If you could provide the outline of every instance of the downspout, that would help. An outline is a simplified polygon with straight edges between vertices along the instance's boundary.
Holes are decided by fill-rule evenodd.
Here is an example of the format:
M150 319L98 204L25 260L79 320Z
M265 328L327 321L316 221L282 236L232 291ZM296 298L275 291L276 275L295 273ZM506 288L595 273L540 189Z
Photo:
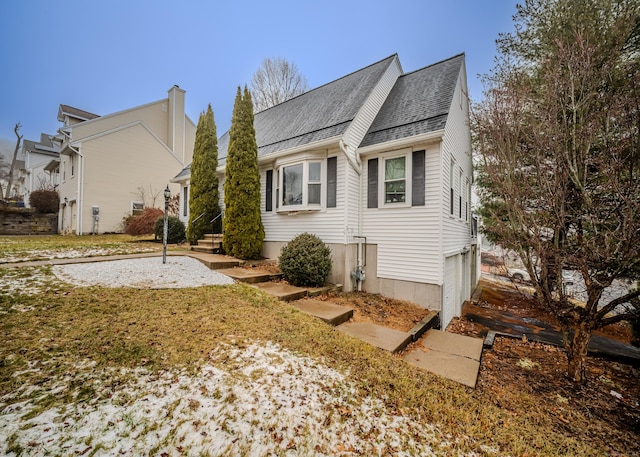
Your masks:
M362 191L362 163L359 154L354 150L354 157L348 154L347 147L341 137L339 144L340 149L345 156L352 167L356 172L358 176L358 210L357 215L358 219L357 226L357 235L353 236L357 241L357 258L355 271L351 271L351 276L356 282L356 291L362 291L362 284L365 279L364 267L366 264L366 238L362 233L363 218Z
M83 220L82 218L83 208L83 192L82 181L84 174L84 157L77 148L76 150L70 143L68 145L71 150L78 154L82 164L78 164L78 169L79 173L77 177L78 181L78 203L77 208L78 216L77 227L78 227L77 234L82 236L83 232L82 224Z
M84 157L80 151L74 148L71 144L72 139L70 135L62 129L58 130L67 137L68 141L68 147L77 154L81 160L81 164L78 164L78 173L77 180L78 178L77 196L77 234L82 236L82 206L83 202L82 197L82 181L84 174Z

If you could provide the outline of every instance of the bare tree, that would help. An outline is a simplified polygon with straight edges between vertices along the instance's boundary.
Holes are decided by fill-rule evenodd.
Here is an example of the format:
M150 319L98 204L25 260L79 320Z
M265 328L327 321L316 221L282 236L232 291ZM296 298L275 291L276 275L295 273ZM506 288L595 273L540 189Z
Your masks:
M20 148L20 144L23 137L18 132L21 127L20 121L14 126L14 132L17 138L12 161L9 171L8 176L8 182L7 187L5 191L5 197L7 200L10 196L11 188L13 184L14 175L17 162L17 155Z
M569 378L579 383L584 381L587 348L592 332L607 325L640 316L640 289L631 289L619 296L608 296L605 292L617 278L640 279L640 140L640 55L638 51L640 4L635 0L527 0L524 6L519 6L514 33L502 36L498 41L499 56L495 70L486 77L485 99L474 107L473 126L475 144L481 159L478 168L483 221L488 238L520 254L531 276L539 305L556 316L563 328ZM563 268L577 272L583 278L587 298L585 303L578 303L568 297L562 285Z
M251 89L255 113L261 111L290 99L305 92L308 88L306 77L300 74L295 63L286 60L280 57L273 58L265 58L260 67L254 74L251 81Z

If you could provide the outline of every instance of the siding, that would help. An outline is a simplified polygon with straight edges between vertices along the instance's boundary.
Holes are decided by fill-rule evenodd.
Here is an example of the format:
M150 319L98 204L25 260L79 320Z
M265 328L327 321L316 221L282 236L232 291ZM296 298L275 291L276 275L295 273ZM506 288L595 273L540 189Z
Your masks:
M142 121L168 146L168 124L169 126L168 99L160 101L138 107L128 110L97 118L73 127L73 141L75 141L110 130L117 128L124 125L138 121ZM163 104L166 108L163 112Z
M160 207L164 205L163 191L169 178L181 164L167 149L165 145L161 143L140 124L83 143L81 152L85 155L82 219L82 233L90 233L93 225L91 206L100 206L99 232L116 232L121 230L123 218L131 214L131 201L141 201L139 187L143 188L146 195L145 205ZM179 186L175 184L170 186L172 194L179 192ZM82 173L81 164L77 163L76 179ZM141 173L141 170L149 170L149 164L153 164L153 173ZM151 199L152 195L156 196L155 202Z
M369 95L366 101L360 109L343 136L343 140L350 155L355 158L355 150L359 146L392 89L401 72L400 64L397 55L394 60L385 72L376 86Z
M382 206L378 208L367 208L366 199L367 167L364 167L362 184L363 226L363 233L367 238L367 243L378 244L377 277L427 283L439 283L442 259L440 249L440 213L441 209L440 192L440 160L439 147L433 144L427 147L413 147L413 150L425 149L425 206L413 207L390 208Z
M463 65L453 98L443 139L442 170L443 185L441 190L443 239L442 246L444 256L461 250L470 244L470 220L465 220L464 207L462 213L462 218L458 217L459 211L460 170L462 170L462 187L464 191L464 180L468 178L471 183L472 175L471 142L468 121L468 103L465 95L460 96L466 92L465 70ZM452 157L454 162L454 211L452 216L450 213L450 167ZM467 196L463 201L469 201L471 197Z

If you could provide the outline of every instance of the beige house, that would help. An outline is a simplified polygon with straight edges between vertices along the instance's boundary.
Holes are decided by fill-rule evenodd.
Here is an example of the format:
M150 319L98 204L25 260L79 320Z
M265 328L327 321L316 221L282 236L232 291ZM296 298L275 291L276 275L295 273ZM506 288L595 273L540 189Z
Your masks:
M145 207L162 207L164 203L163 191L168 183L167 178L175 174L175 170L191 162L192 158L196 126L185 114L185 91L174 85L168 92L167 98L104 116L100 116L65 105L59 105L58 120L64 124L58 131L64 136L60 152L59 179L60 208L59 217L59 232L80 234L122 232L124 218ZM179 189L176 185L172 193Z

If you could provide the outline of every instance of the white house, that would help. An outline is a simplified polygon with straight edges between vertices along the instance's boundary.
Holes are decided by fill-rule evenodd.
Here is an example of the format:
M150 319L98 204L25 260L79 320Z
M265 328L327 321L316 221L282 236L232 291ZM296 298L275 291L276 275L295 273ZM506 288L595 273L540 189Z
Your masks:
M169 89L167 97L153 102L104 116L100 116L65 105L60 105L58 120L64 124L59 130L63 137L60 153L60 178L59 191L61 202L59 217L59 231L79 234L113 232L121 232L123 219L146 206L155 205L161 207L162 193L167 184L167 179L178 169L191 162L195 137L195 123L185 115L185 91L176 86Z
M25 176L24 191L24 200L27 207L29 199L29 194L35 190L44 189L50 190L57 189L59 182L58 170L59 166L60 148L61 138L51 135L42 133L39 142L24 139L22 148L24 160L24 172Z
M255 124L262 189L262 220L266 233L263 254L266 258L277 258L282 247L300 232L316 233L332 249L333 265L330 281L344 285L345 290L361 290L410 301L440 312L443 328L459 313L477 280L477 257L470 206L472 175L471 145L465 59L462 54L409 73L403 73L398 56L394 55L255 115ZM188 166L172 180L182 184L182 218L188 220L188 190L190 171ZM229 135L227 131L219 140L220 189L222 193Z

